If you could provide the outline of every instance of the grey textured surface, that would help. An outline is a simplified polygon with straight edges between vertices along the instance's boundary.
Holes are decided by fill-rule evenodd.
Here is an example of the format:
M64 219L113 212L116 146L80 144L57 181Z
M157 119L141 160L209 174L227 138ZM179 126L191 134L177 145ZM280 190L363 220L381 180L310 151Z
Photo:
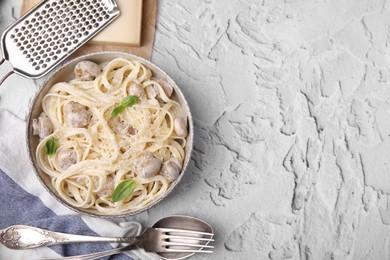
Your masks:
M386 0L335 0L329 1L269 0L184 0L180 1L160 0L155 46L152 61L168 72L181 88L188 99L195 118L196 133L194 155L188 171L182 182L170 196L153 209L135 218L146 225L168 214L189 214L209 221L216 231L216 252L211 256L197 256L193 259L390 259L390 103L390 58L390 3ZM25 118L28 102L37 88L32 81L13 76L0 90L0 108L9 110L20 118ZM2 31L11 20L11 9L19 4L13 1L0 1L0 28Z

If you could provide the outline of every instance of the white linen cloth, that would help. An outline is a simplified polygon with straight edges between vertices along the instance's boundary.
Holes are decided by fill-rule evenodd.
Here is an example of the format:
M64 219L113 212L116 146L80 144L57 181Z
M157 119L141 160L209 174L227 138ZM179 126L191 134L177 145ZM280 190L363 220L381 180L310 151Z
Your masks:
M40 199L32 201L39 201L44 206L54 212L55 216L50 218L51 223L69 218L77 218L81 217L81 221L77 221L99 235L104 236L114 236L135 235L141 233L141 226L138 222L128 221L116 223L112 221L85 216L79 216L73 211L62 205L47 192L36 177L29 162L25 141L25 131L26 125L25 121L0 106L0 174L5 174L22 189L32 196ZM0 245L0 259L37 259L46 257L61 256L50 248L42 248L24 251L25 250L12 250ZM121 258L110 258L113 259L159 259L158 255L147 253L140 249L127 252L127 257L123 255ZM5 203L0 210L0 219L3 223L1 228L5 228L6 221L1 217L11 210L13 205ZM21 214L29 214L29 208L21 209ZM67 253L85 253L84 251L68 250ZM1 196L14 196L12 193L16 188ZM6 190L5 183L0 183L0 190ZM17 222L17 218L24 219L20 216L15 215L12 221ZM91 252L101 251L100 247L96 243L96 250ZM1 197L2 201L11 201L11 199ZM78 227L76 226L70 229L77 232ZM62 223L54 223L55 226ZM30 206L34 209L35 204ZM33 85L31 81L29 86ZM11 88L7 91L13 91ZM42 219L47 216L41 216ZM40 220L42 224L46 224Z

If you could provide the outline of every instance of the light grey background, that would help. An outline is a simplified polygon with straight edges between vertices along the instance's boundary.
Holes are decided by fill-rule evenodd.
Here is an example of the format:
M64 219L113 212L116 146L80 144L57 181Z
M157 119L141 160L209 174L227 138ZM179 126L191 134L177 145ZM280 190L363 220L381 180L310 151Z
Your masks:
M389 77L390 61L390 3L386 0L328 0L314 1L292 0L185 0L181 1L159 0L159 12L154 52L152 61L165 70L179 85L188 99L195 118L196 131L195 148L191 164L182 182L173 193L159 205L135 218L147 225L168 214L186 214L205 219L214 227L216 234L216 252L212 255L194 257L194 259L390 259L390 107L389 103L390 89ZM41 81L36 82L13 75L0 89L0 109L6 109L18 117L25 118L30 100ZM0 4L0 31L4 30L19 12L21 1L2 0Z

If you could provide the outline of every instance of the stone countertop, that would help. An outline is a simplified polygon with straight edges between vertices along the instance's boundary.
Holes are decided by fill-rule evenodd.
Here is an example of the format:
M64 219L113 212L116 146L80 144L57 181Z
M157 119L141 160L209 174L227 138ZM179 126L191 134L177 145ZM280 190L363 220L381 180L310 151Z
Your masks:
M146 225L168 214L187 214L204 219L214 227L216 234L216 247L214 255L198 255L193 259L390 259L390 77L390 3L386 0L343 0L321 1L281 0L186 0L180 1L160 0L156 37L152 61L165 70L181 87L189 102L195 119L195 148L191 163L186 175L173 193L157 206L135 218ZM33 81L13 75L0 90L0 109L6 109L20 118L25 118L30 100L41 81ZM20 1L0 1L0 32L19 14Z

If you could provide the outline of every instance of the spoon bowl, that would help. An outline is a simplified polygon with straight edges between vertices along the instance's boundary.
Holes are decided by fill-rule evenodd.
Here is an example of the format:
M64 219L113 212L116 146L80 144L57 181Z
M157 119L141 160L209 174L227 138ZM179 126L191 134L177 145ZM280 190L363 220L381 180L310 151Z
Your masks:
M202 220L192 217L180 215L175 215L166 217L159 220L152 226L155 228L166 228L183 229L197 231L214 234L212 227L209 224ZM158 255L164 259L175 260L184 259L190 257L196 253L173 253L159 252ZM197 244L206 245L210 242L208 241L196 241ZM213 236L206 237L211 239Z

